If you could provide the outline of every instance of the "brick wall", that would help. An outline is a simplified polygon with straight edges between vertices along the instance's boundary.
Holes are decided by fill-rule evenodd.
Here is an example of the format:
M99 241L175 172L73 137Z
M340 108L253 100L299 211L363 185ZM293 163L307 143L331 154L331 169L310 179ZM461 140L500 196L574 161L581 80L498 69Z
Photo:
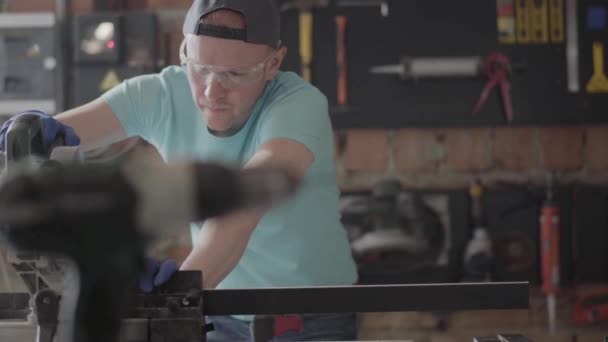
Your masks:
M548 172L553 172L562 180L579 180L594 183L608 181L608 126L577 126L473 128L371 130L357 129L336 132L336 160L343 188L367 187L383 177L397 177L408 187L465 187L475 175L487 182L498 180L521 181L543 183Z

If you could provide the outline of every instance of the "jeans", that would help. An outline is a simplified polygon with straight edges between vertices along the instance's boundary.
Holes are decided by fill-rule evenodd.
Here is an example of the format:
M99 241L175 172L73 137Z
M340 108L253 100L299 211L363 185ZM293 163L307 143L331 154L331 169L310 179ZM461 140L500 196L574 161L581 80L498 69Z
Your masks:
M304 330L300 332L290 331L269 341L273 342L300 341L354 341L357 337L357 318L355 313L348 313L346 314L309 314L301 315ZM215 329L207 334L207 342L219 342L252 341L252 330L253 326L250 322L237 319L230 316L208 316L207 321L214 324Z

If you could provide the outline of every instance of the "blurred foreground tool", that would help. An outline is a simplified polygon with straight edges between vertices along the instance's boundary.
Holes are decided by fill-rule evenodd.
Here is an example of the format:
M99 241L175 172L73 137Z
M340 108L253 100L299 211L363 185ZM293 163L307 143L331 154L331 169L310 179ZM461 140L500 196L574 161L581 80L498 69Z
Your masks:
M133 196L136 209L132 214L138 227L156 233L162 233L162 229L174 229L175 225L204 220L210 217L223 215L232 210L246 207L267 206L287 197L296 189L296 182L288 173L278 169L255 169L235 170L211 163L193 162L168 165L127 163L123 166L77 165L65 167L52 163L42 163L38 171L23 172L8 178L0 187L0 223L11 225L49 224L82 219L99 215L111 214L112 210L120 210L121 196Z
M548 325L550 333L554 333L556 326L556 297L559 291L560 281L560 213L559 208L555 200L555 185L552 177L549 177L547 184L546 197L545 202L541 205L540 222L541 226L540 239L541 244L540 249L541 253L542 287L543 292L547 297Z
M137 286L138 275L144 266L143 259L146 242L153 238L169 235L175 228L247 207L267 207L288 197L296 189L296 181L287 171L279 169L233 169L211 163L187 162L167 165L159 162L137 161L104 165L87 164L77 158L78 148L55 146L50 153L42 144L43 139L39 120L28 118L28 120L17 120L8 128L6 144L7 171L0 184L0 237L17 250L73 260L79 272L79 278L65 285L66 292L60 296L65 299L72 297L75 308L72 318L62 318L71 326L63 329L71 341L103 342L114 340L124 308L124 303ZM43 322L41 336L50 342L56 329L45 314L55 308L40 306Z

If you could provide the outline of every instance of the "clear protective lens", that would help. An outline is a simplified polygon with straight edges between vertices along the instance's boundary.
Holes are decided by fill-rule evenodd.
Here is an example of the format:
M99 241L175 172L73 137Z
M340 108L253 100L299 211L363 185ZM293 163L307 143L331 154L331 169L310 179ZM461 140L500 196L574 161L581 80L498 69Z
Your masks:
M185 39L181 42L180 51L180 61L182 66L186 71L189 78L192 82L205 85L211 80L211 76L221 84L225 88L229 89L253 84L259 81L263 78L263 71L266 63L272 55L270 55L263 61L252 67L236 69L202 64L194 62L187 57L185 49L186 44Z

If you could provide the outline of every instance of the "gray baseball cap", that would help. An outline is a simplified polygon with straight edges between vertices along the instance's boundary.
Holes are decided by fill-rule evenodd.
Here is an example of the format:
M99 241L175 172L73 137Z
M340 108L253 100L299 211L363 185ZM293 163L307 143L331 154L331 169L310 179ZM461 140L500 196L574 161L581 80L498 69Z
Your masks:
M228 39L236 39L255 44L264 44L273 47L278 47L280 40L280 14L277 6L274 0L194 0L192 5L187 13L183 27L183 34L205 35ZM201 18L205 15L219 9L226 9L235 11L242 14L245 18L246 26L245 30L239 29L233 29L220 26L201 24Z

